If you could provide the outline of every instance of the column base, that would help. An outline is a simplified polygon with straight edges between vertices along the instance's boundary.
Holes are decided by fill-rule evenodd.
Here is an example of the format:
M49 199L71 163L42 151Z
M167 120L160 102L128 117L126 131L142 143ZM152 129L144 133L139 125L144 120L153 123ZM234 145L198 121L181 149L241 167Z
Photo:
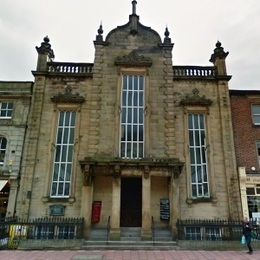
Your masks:
M109 236L109 240L116 241L120 241L121 239L121 232L119 228L113 228L115 229L110 229Z
M141 240L144 241L151 241L152 237L152 233L151 229L141 229Z

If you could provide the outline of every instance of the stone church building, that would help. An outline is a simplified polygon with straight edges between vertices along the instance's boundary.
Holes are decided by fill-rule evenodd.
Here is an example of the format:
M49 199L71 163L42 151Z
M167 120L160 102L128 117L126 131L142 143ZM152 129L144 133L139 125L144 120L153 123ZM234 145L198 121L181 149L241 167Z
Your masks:
M133 0L132 11L126 24L117 27L104 36L102 26L98 28L98 33L94 41L95 53L93 63L54 62L54 52L47 36L37 49L38 57L37 67L33 74L35 78L22 164L20 186L17 202L16 216L33 218L50 216L85 217L85 237L95 228L101 228L110 225L110 239L120 239L121 229L125 227L140 227L140 235L143 240L151 238L151 225L160 228L169 228L174 236L178 219L240 219L242 215L234 148L228 83L231 78L226 72L226 58L228 54L218 41L213 49L213 53L209 55L211 66L175 66L172 54L174 45L167 27L162 40L157 32L141 23L136 11L137 2Z

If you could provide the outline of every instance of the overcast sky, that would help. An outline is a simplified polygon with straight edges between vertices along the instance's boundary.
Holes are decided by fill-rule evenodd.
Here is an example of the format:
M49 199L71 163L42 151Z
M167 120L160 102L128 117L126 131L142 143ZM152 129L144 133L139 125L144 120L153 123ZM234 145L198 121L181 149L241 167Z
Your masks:
M174 46L173 51L173 65L188 65L209 66L213 64L208 61L215 47L215 43L219 40L224 48L229 54L226 60L228 73L232 78L229 83L230 89L251 89L260 90L260 0L164 0L160 1L152 0L137 0L136 12L142 24L150 27L159 33L163 40L165 28L167 25ZM102 23L104 32L104 39L111 30L118 26L127 23L132 12L132 0L112 0L108 1L100 0L0 0L0 80L7 81L33 81L31 71L36 69L37 54L34 46L40 46L44 36L48 35L55 55L55 61L70 62L85 62L94 63L94 42L100 23Z

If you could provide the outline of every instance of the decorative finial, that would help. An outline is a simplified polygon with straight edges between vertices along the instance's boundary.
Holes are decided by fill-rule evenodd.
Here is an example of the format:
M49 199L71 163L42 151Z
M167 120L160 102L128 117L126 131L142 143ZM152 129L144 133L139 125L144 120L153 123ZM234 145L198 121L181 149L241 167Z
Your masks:
M102 24L101 22L99 29L98 30L98 34L101 35L103 34L103 29Z
M210 62L213 62L214 63L216 59L217 58L224 59L228 56L229 52L225 52L223 47L220 46L222 45L220 41L217 41L216 46L215 44L216 48L214 50L213 54L211 55Z
M136 6L137 2L138 1L134 0L132 2L132 14L136 14Z
M96 41L103 41L103 34L102 36L103 32L103 29L102 24L101 22L99 29L96 31L98 31L98 35L96 37Z
M169 38L170 32L169 34L168 28L166 25L165 34L164 32L165 38L164 39L164 43L168 43L167 44L171 43L171 38Z
M40 47L37 47L36 45L36 49L39 55L40 54L47 54L49 56L50 60L54 59L54 53L52 49L51 48L51 44L49 42L50 40L48 36L46 36L43 38L43 42L42 42Z

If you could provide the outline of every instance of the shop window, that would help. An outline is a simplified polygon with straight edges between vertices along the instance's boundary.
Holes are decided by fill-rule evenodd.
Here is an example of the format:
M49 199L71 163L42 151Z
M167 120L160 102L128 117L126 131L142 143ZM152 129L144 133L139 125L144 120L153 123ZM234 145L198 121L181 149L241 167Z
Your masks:
M260 187L254 186L256 187L248 187L246 188L247 196L248 209L249 213L249 217L252 218L253 216L253 214L251 213L260 212Z

